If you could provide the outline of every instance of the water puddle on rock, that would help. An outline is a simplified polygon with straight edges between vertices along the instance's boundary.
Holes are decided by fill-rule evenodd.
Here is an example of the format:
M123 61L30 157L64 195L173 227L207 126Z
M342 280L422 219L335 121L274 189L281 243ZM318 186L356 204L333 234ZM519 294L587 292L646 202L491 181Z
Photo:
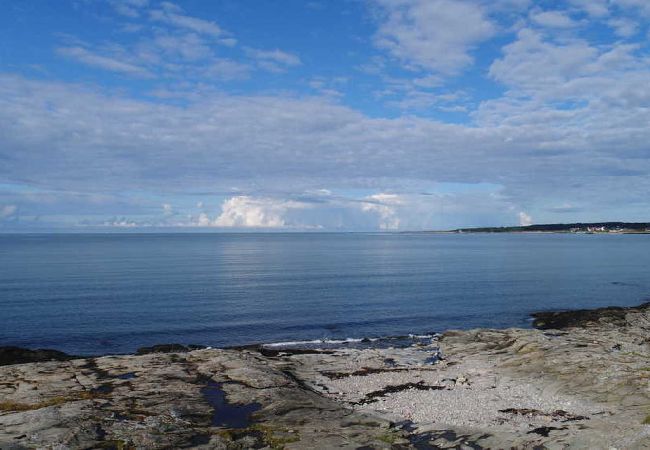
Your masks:
M229 403L222 388L222 384L212 381L208 381L205 387L200 390L208 403L214 410L211 420L213 426L237 429L246 428L251 425L251 415L262 407L259 403L253 403L241 405L233 404Z
M127 372L129 373L124 373L116 376L116 378L124 380L127 380L132 379L137 377L138 376L134 373L136 372Z

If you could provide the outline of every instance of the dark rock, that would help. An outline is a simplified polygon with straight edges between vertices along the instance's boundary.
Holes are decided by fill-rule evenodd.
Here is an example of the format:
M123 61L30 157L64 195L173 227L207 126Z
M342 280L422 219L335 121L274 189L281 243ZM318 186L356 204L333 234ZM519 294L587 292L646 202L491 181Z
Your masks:
M114 387L109 384L103 384L99 386L90 390L90 393L94 395L99 397L104 396L109 394L113 391Z
M538 434L545 437L548 437L551 431L558 430L564 430L568 428L564 427L542 426L534 429L528 432L528 434Z
M544 330L551 329L562 329L574 327L583 327L592 326L601 323L608 323L617 326L625 326L627 323L626 317L628 313L650 309L650 301L635 307L609 307L587 310L579 310L551 312L539 312L531 314L534 319L533 327Z
M60 351L47 349L35 349L35 350L18 347L8 346L4 347L0 347L0 365L9 365L48 361L65 361L78 358Z
M376 402L379 397L384 397L388 394L399 392L412 389L425 391L432 390L443 390L447 388L442 385L427 385L422 381L415 383L411 382L398 385L389 385L382 389L375 391L373 391L365 395L364 399L360 400L357 404L364 404Z
M391 423L391 428L399 429L404 430L410 432L417 430L417 428L414 423L410 420L404 420L393 423Z
M419 434L413 434L409 436L409 440L412 446L410 448L420 449L424 450L446 448L466 448L474 450L483 450L485 447L478 442L483 439L487 439L491 436L488 434L478 434L473 436L461 434L451 430L437 430Z
M149 347L143 347L139 348L136 352L137 355L142 355L154 353L179 353L188 352L194 350L202 349L206 348L205 346L195 345L190 345L186 346L181 344L160 344Z
M277 349L273 348L269 348L264 346L259 346L258 350L262 356L269 357L276 357L281 355L285 356L294 355L321 354L333 354L333 351L325 350L314 349L296 348L281 348Z
M556 410L549 413L534 409L524 408L510 408L499 410L499 412L522 416L532 417L536 416L545 417L563 422L590 420L589 417L571 414L563 410Z
M353 376L366 376L379 373L392 372L405 372L409 370L409 368L389 367L383 368L371 368L365 367L355 371L351 372L340 372L322 371L321 374L326 377L330 379L338 379L345 378Z

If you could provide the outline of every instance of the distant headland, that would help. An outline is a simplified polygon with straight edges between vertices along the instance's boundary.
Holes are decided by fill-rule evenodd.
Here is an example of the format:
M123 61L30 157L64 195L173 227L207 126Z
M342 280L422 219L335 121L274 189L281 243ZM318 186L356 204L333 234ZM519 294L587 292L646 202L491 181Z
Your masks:
M574 233L650 233L650 223L642 222L596 222L592 223L547 224L537 224L525 226L465 228L451 230L452 232L461 233L500 233L523 232Z

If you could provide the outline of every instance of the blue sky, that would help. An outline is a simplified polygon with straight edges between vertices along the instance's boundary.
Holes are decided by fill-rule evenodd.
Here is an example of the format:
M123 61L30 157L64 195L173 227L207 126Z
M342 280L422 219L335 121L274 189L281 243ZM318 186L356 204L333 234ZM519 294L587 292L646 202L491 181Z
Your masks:
M650 161L650 3L645 0L475 0L203 1L107 0L22 2L5 0L0 5L0 231L163 229L212 230L423 230L472 226L607 220L649 221Z

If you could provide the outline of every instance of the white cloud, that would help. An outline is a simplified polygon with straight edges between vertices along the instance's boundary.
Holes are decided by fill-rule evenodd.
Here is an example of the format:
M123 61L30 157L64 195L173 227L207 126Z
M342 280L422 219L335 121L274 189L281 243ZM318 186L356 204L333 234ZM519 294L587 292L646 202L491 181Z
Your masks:
M76 60L84 64L110 71L117 72L140 77L151 77L150 72L144 68L134 64L116 59L112 57L99 55L92 52L82 47L61 47L56 50L61 55Z
M0 76L0 183L23 183L55 189L112 193L139 191L166 193L173 185L175 193L229 191L233 185L250 198L293 198L291 193L322 189L367 189L405 193L426 190L434 182L493 183L504 186L502 195L515 205L520 202L537 212L536 201L543 195L549 205L570 198L586 210L618 205L624 191L627 205L634 199L642 205L649 187L650 161L646 153L650 136L650 90L647 72L637 68L632 48L600 53L586 48L585 64L576 69L580 77L560 63L550 68L532 65L535 53L505 53L517 70L500 72L513 93L482 104L472 125L441 123L432 119L412 117L374 118L322 98L242 95L232 96L202 90L181 106L132 99L79 85L28 80L18 76ZM300 225L308 209L290 209L271 220L291 226ZM423 224L406 218L409 205L386 205L397 212L401 229ZM364 220L348 211L334 211L343 226L351 220ZM535 52L555 53L555 44L533 41ZM502 217L485 210L478 216L456 214L458 224L470 224L462 218ZM540 84L523 76L528 71L559 82ZM554 106L553 102L570 100L586 102L570 109ZM476 209L486 201L461 200ZM366 214L357 206L357 214L373 218L378 213ZM444 215L451 214L452 206L444 202ZM325 224L321 217L308 225ZM437 218L429 214L430 224Z
M247 56L255 60L260 67L271 72L283 72L289 67L297 66L301 64L301 60L297 55L277 49L271 50L264 50L247 47L244 50Z
M533 224L533 220L532 217L525 212L521 211L523 212L519 212L518 216L519 220L519 225L522 226L528 226Z
M384 12L375 41L378 46L389 51L391 55L402 61L407 67L422 69L448 75L455 74L472 63L471 50L483 41L494 35L496 28L479 5L465 1L437 0L375 0Z
M164 203L162 206L164 215L166 216L170 216L174 214L173 207L172 205L168 203Z
M228 47L233 47L237 45L238 41L237 39L230 37L226 38L222 38L217 41L218 42L222 45Z
M247 65L239 62L223 58L216 58L203 70L203 74L208 80L212 79L227 80L241 80L249 77L251 68Z
M607 21L608 25L613 28L614 32L619 36L625 38L629 38L633 36L637 33L638 29L638 23L630 19L620 17L618 18L614 18Z
M582 40L575 40L559 45L545 40L542 34L530 29L523 29L518 32L516 41L503 47L504 57L494 61L490 68L489 74L496 79L512 86L535 88L542 86L556 86L586 71L589 63L594 62L598 55L598 50Z
M553 28L571 28L575 27L579 24L571 19L565 12L559 11L544 11L531 14L531 20L539 26Z
M570 0L571 4L581 10L587 13L590 17L601 18L609 15L609 0Z
M382 230L395 230L400 228L400 219L397 212L397 208L405 203L404 201L399 195L387 193L380 193L365 197L361 205L362 211L377 213L379 217L379 228Z
M650 2L647 0L611 0L613 4L614 4L622 8L630 9L634 12L639 12L645 16L650 16Z
M637 134L643 118L650 113L650 88L645 80L650 74L650 69L637 44L620 44L611 47L593 46L584 40L576 39L556 41L530 29L524 29L519 32L517 40L504 48L504 56L493 63L490 69L490 75L508 87L509 93L500 99L483 102L475 116L481 124L527 126L531 131L542 125L559 133L557 141L548 143L542 146L554 151L574 151L574 158L579 159L578 149L591 144L591 152L597 152L599 147L616 158L611 151L604 148L607 144L630 151L632 145L636 148L635 152L642 152L641 142L622 133L623 128ZM632 166L621 160L631 174Z
M425 110L434 108L439 110L451 112L466 112L468 108L461 104L465 96L462 92L444 94L427 91L423 91L415 89L407 89L399 99L387 101L387 104L405 110Z
M161 23L154 26L145 26L146 22L126 25L138 36L128 41L118 43L108 41L92 44L83 41L73 36L60 34L59 38L66 44L57 49L58 54L86 65L141 78L154 78L158 80L173 80L174 89L178 90L182 87L187 92L196 91L198 86L204 87L219 83L248 79L255 68L278 73L301 64L301 60L297 55L278 49L265 50L248 47L231 50L229 57L221 56L221 46L235 47L238 41L214 22L186 15L180 7L168 2L161 2L160 9L149 10L150 20ZM114 0L117 7L134 7L140 0ZM162 98L166 89L159 85L151 87L150 91Z
M103 226L119 228L135 228L142 225L135 221L124 217L119 218L114 218L106 221L102 223Z
M140 17L140 9L148 5L148 0L109 0L109 4L113 7L116 12L127 17L134 19Z
M114 199L106 216L131 217L143 223L131 209L146 209L141 215L161 214L160 197L184 212L160 219L169 223L182 220L214 224L213 214L197 217L193 204L211 194L218 200L235 195L248 199L232 206L222 222L281 224L285 226L360 223L365 227L408 228L436 220L432 207L458 219L495 217L481 205L488 204L500 211L512 206L507 220L514 221L522 208L542 221L541 213L575 214L576 208L559 209L567 197L583 211L610 211L622 204L648 205L644 192L650 188L650 84L650 70L643 18L650 2L635 0L573 0L552 6L524 0L370 0L378 27L372 42L384 50L383 54L345 53L345 60L367 56L373 66L362 79L351 78L349 83L336 81L335 73L318 69L311 58L298 80L261 76L250 83L224 83L260 75L258 69L280 72L302 64L300 57L267 43L268 48L234 47L238 41L213 21L192 16L175 4L154 2L150 9L145 0L110 0L118 14L145 20L131 21L114 15L116 35L86 35L91 43L60 34L59 54L83 64L130 76L153 77L136 85L114 75L104 90L86 80L109 81L92 71L81 71L76 83L51 81L58 77L43 62L40 82L20 76L0 75L0 185L46 188L48 195L32 195L31 203L0 193L0 204L20 205L21 219L37 203L51 215L56 207L70 212L61 192L81 192L147 199L134 206ZM451 196L414 194L429 190L438 182L499 185L499 198L457 196L467 206L455 210ZM471 67L473 51L482 51L478 64L468 77L449 78ZM391 203L391 198L367 197L369 192L394 192L403 203ZM410 114L384 115L382 107L396 107ZM490 77L501 89L480 82L488 65ZM296 202L310 207L280 209L282 202ZM119 34L127 21L138 34ZM90 199L72 202L79 212ZM301 95L308 82L313 96ZM456 112L453 121L439 111ZM361 194L336 197L342 191Z
M200 213L197 220L197 226L204 227L208 227L212 225L212 222L209 217L206 213Z
M0 220L3 220L8 219L12 217L16 214L17 210L18 209L16 205L5 205L0 208Z
M211 56L211 49L203 39L194 33L190 33L179 35L159 34L153 40L156 46L175 57L177 55L189 61L203 59Z
M263 228L284 228L292 225L286 221L285 215L289 210L296 209L303 209L309 206L303 203L289 200L266 198L255 198L248 196L235 196L225 201L222 206L222 212L214 221L210 222L210 226L222 227Z
M150 11L150 15L153 20L160 21L180 28L215 37L221 37L225 32L214 22L198 18L183 14L182 9L176 5L168 2L162 2L163 9Z
M484 7L489 8L489 12L498 12L513 13L520 12L528 10L533 0L480 0Z

